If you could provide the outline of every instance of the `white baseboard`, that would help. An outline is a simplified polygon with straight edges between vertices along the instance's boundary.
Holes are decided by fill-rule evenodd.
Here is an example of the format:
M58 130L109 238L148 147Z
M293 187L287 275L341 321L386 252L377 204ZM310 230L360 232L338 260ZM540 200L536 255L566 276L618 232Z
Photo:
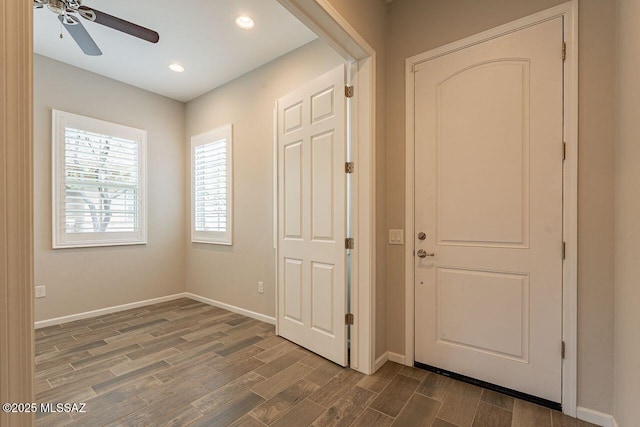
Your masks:
M388 352L388 360L399 364L405 365L405 356L397 353L392 352Z
M384 352L382 355L375 360L374 365L373 373L374 373L379 369L389 360L388 357L388 352Z
M104 308L96 310L34 322L34 328L36 329L85 319L132 309L148 305L156 304L181 298L189 298L207 304L225 309L229 311L244 315L267 323L275 325L276 319L272 317L218 301L187 292L167 296L150 299L142 301Z
M379 357L375 360L374 367L374 372L380 368L388 361L394 362L400 364L405 365L405 356L397 353L391 352L385 352Z
M578 407L577 410L577 418L583 421L585 421L604 427L619 427L615 419L612 415L589 409L588 408Z
M184 296L191 299L207 304L228 310L229 311L233 312L262 321L263 322L275 325L277 320L273 317L268 316L249 310L215 300L187 292L184 295Z
M108 307L96 310L69 315L35 322L33 327L37 329L55 325L62 324L103 315L127 310L149 305L156 304L181 298L187 297L186 292L177 294L140 301L116 306Z

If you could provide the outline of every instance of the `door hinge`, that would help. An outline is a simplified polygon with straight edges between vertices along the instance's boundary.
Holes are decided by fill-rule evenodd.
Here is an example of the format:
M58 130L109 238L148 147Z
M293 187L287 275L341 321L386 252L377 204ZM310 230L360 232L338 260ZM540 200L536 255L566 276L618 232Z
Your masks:
M567 154L567 146L566 142L563 142L563 149L562 160L566 160Z
M352 98L354 95L354 86L345 86L345 96L348 98Z
M354 315L351 313L347 313L345 316L345 324L348 325L353 325L354 323Z
M561 358L564 359L565 359L566 351L566 345L564 341L562 341L561 344Z
M566 258L566 242L563 241L562 244L562 259L565 260Z
M566 42L563 42L562 51L562 57L563 61L566 61L567 53L567 47Z
M355 165L354 162L346 162L345 165L345 173L350 174L354 173L355 169Z
M346 238L345 241L345 248L348 249L354 249L355 247L355 240L352 238Z

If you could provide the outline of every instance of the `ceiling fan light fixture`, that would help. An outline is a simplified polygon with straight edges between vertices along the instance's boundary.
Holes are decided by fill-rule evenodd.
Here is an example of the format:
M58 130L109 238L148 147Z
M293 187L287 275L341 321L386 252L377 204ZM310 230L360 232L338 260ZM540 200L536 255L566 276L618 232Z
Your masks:
M250 17L245 15L243 15L236 18L236 24L239 28L247 30L250 29L254 28L255 24L254 20Z
M169 69L175 72L180 73L184 72L185 70L185 68L181 65L177 63L173 63L169 65Z

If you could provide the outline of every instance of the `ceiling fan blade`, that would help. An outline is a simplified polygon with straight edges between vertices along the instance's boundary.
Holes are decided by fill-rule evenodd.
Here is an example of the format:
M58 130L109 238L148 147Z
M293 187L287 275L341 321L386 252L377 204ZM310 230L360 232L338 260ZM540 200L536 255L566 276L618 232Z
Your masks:
M86 55L93 56L98 56L102 55L102 52L89 34L84 26L80 23L79 19L74 16L67 15L67 18L76 22L72 25L65 22L65 17L59 14L58 18L81 49Z
M117 30L152 43L157 43L159 40L159 34L152 30L97 10L86 6L81 6L78 10L79 14L85 18L92 21Z

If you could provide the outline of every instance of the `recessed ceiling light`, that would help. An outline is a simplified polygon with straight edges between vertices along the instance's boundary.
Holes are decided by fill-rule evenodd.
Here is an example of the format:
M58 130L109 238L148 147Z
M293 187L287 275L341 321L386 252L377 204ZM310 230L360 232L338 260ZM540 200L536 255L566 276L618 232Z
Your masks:
M255 23L253 19L248 16L242 15L244 16L239 16L235 21L237 26L242 29L252 29L255 25Z
M173 63L169 65L169 67L170 69L175 72L181 73L185 71L185 68L179 64L177 63Z

